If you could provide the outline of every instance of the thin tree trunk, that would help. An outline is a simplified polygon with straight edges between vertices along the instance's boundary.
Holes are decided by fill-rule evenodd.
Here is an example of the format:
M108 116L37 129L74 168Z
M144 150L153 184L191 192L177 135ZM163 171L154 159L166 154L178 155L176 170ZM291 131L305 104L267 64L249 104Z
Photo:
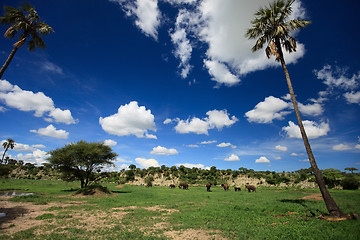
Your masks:
M308 156L310 163L316 179L316 181L319 187L323 198L330 215L340 217L346 216L338 206L329 193L327 189L322 175L318 167L312 152L310 144L306 133L304 128L300 114L295 96L290 77L282 53L280 44L277 46L279 50L281 64L284 71L289 90L294 109L299 126L302 137Z
M6 151L7 151L9 147L7 147L4 151L1 161L1 165L3 163L4 157L6 153Z
M14 47L14 48L11 52L4 64L0 70L0 79L2 78L3 74L12 60L15 54L18 49L18 47Z

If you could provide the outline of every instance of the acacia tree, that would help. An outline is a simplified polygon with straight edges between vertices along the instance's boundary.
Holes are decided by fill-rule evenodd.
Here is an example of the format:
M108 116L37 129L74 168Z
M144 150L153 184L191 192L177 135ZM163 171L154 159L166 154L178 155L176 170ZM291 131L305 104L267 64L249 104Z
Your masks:
M108 146L101 142L98 143L94 142L89 143L85 141L80 141L76 143L71 143L61 148L59 148L49 152L51 156L47 159L53 167L61 171L63 179L69 181L79 180L81 183L81 188L86 187L92 179L94 172L100 169L105 165L111 165L113 164L112 160L118 155L112 151L111 147Z
M2 165L5 155L9 148L12 149L15 147L15 141L12 139L7 139L7 141L5 141L2 145L5 150L4 151L3 155L2 156L1 163Z
M7 68L14 56L17 50L28 40L28 50L30 51L35 50L36 47L43 48L47 48L43 40L39 35L46 35L55 31L48 25L41 21L39 16L34 8L29 4L25 4L19 9L7 6L4 6L4 16L0 17L0 24L11 25L7 30L4 35L7 38L11 39L20 34L17 42L12 46L14 47L4 64L0 70L0 80L4 72Z
M296 42L294 38L289 35L291 31L302 29L312 22L297 19L289 20L289 17L292 12L291 6L295 0L276 0L267 7L265 8L261 8L255 13L255 17L251 22L253 27L247 30L246 36L250 39L257 39L256 44L253 46L252 51L256 51L262 48L266 42L267 46L264 51L269 59L273 54L276 58L276 61L280 62L284 72L297 119L302 137L308 156L314 174L329 213L333 216L346 216L337 205L327 190L323 177L318 167L312 152L308 138L303 125L292 85L289 73L286 66L283 54L283 48L290 53L296 50Z

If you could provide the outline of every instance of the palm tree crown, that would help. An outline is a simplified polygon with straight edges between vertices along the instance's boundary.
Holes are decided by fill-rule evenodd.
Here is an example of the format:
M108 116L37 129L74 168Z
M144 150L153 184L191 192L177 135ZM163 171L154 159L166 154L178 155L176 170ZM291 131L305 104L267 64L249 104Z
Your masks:
M5 141L2 145L5 150L4 151L1 161L2 164L5 156L5 154L9 148L12 149L15 147L15 141L12 139L7 139L7 141Z
M11 25L7 30L4 35L7 38L11 39L19 34L18 41L13 45L14 47L12 51L3 65L0 70L0 78L2 78L3 73L7 68L15 54L18 48L24 45L28 39L28 50L35 50L36 47L41 48L47 48L43 40L39 35L46 35L55 31L50 27L50 26L41 21L39 16L34 8L30 4L26 4L19 9L7 6L4 6L4 16L0 17L0 24Z
M282 45L286 51L291 52L296 51L296 42L294 38L289 35L292 31L300 29L305 27L311 23L311 21L298 20L298 19L289 20L289 16L291 15L292 11L291 5L296 0L289 0L285 2L284 0L277 0L274 2L269 4L269 8L260 8L255 14L255 19L251 21L253 28L247 30L246 36L250 39L254 39L258 38L255 45L253 46L252 51L256 51L262 48L265 43L267 43L267 46L265 50L268 58L272 55L276 55L276 60L279 61L280 52L282 52L280 46Z
M29 4L25 4L24 6L19 9L7 6L4 6L4 16L0 18L0 23L2 24L11 25L7 30L4 35L7 38L11 39L15 37L18 33L22 32L19 37L19 39L14 45L14 47L21 47L25 43L27 38L30 37L30 39L28 42L28 49L33 50L37 47L41 48L45 48L46 46L40 35L46 35L55 31L47 24L41 22L36 10Z

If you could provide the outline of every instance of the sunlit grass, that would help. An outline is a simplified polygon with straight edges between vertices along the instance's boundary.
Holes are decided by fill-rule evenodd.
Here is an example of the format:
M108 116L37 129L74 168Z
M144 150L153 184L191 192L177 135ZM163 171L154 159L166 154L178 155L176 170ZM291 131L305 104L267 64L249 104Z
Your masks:
M318 215L328 212L323 201L301 199L301 197L312 194L318 194L319 190L313 189L260 188L254 193L229 191L225 192L220 186L212 187L212 192L207 192L205 186L190 186L190 190L172 189L157 186L150 188L139 186L125 185L121 188L115 188L116 184L108 184L109 191L113 191L111 195L78 197L73 194L76 184L59 181L5 180L8 188L22 187L39 194L11 199L18 202L32 202L36 204L44 200L48 205L59 202L59 206L49 206L44 213L36 218L42 225L4 237L0 235L0 239L56 239L87 239L91 238L102 239L166 239L165 233L169 231L185 231L189 229L201 229L209 232L209 237L213 232L229 239L360 239L360 221L352 220L333 222L317 219ZM330 190L331 193L344 212L360 212L360 191ZM6 187L0 184L0 189Z

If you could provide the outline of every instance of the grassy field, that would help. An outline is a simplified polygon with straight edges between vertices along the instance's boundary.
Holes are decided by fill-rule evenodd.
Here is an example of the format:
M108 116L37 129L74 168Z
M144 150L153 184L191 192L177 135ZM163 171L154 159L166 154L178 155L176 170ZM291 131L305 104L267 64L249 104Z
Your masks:
M219 186L212 187L212 192L206 192L205 186L190 186L190 190L172 189L157 186L150 188L126 185L120 187L115 184L106 185L113 193L109 195L79 196L74 194L80 183L68 183L60 181L18 180L0 179L0 189L24 189L28 192L35 192L35 195L7 198L1 198L0 205L1 211L13 212L16 219L0 218L0 240L5 239L328 239L360 239L360 220L328 221L317 218L321 213L327 213L323 200L315 200L320 191L313 189L302 190L298 189L260 188L254 193L230 191L226 192ZM353 212L360 213L360 191L329 190L338 204L346 213Z

